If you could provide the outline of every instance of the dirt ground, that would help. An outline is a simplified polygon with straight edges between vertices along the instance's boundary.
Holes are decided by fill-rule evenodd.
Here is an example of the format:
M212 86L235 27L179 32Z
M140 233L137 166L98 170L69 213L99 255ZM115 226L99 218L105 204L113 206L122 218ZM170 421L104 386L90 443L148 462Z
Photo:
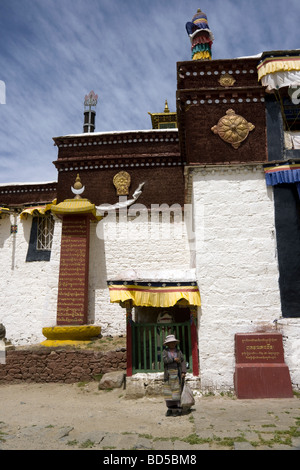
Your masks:
M146 397L134 400L126 398L126 391L122 389L98 390L98 381L82 384L23 384L0 385L0 450L112 450L198 450L246 450L275 449L288 450L300 448L300 398L280 399L238 400L233 397L208 396L196 397L196 402L191 411L179 417L165 417L166 407L163 397Z
M126 398L124 389L98 390L98 381L82 384L22 384L0 385L0 449L70 449L81 446L84 442L96 443L98 439L102 441L105 434L112 434L111 441L107 443L107 447L116 448L114 441L114 434L125 436L132 433L141 437L145 435L155 437L163 436L168 437L187 435L192 432L192 426L187 417L181 422L180 430L170 428L168 419L165 415L166 408L163 398L157 397L143 398L136 400Z

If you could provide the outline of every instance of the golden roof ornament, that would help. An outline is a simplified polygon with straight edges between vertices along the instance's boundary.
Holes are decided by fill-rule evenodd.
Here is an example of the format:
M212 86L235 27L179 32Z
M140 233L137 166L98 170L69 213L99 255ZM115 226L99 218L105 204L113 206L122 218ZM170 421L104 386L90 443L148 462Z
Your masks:
M75 194L75 199L80 199L81 197L80 195L84 192L85 188L86 187L82 185L79 174L78 173L75 181L74 186L71 186L71 191L72 189L73 194Z
M214 133L219 135L219 137L227 143L231 144L233 148L237 149L241 144L248 136L250 131L254 130L255 126L251 123L247 121L243 116L237 115L233 109L226 110L226 115L221 118L216 125L211 128Z
M165 103L164 111L159 113L153 113L147 112L151 116L152 126L153 129L160 129L177 128L177 113L175 112L170 112L167 99L166 98Z
M113 179L113 183L117 191L117 196L128 195L129 193L129 189L131 181L131 177L130 177L129 173L125 172L126 171L121 171L115 175Z
M164 113L170 113L170 110L169 109L167 100L165 100L165 104Z
M223 75L222 76L219 80L219 83L222 85L220 86L229 87L233 86L236 81L230 74L227 73Z

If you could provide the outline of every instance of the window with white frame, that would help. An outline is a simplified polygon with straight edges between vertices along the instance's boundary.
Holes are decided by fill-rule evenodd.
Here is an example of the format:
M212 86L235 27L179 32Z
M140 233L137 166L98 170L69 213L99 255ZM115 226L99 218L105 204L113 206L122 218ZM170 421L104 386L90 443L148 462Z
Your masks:
M36 246L37 250L51 250L53 236L54 222L53 218L51 214L48 214L37 218L37 244Z

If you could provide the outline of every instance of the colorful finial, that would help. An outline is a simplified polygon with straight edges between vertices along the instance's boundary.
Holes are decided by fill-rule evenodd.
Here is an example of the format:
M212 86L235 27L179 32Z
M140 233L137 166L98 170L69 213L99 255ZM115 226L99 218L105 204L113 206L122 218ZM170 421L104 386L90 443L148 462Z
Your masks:
M206 14L201 11L201 9L198 9L196 14L193 17L192 22L186 22L186 29L191 41L192 47L192 60L211 60L211 48L213 43L214 37L209 27Z

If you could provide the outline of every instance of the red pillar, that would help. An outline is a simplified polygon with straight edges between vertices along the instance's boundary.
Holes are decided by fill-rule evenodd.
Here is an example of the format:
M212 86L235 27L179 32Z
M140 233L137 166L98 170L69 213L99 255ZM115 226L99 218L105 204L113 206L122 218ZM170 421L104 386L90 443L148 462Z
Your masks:
M88 311L88 281L89 259L90 218L86 215L64 215L62 229L60 267L58 292L57 315L57 325L82 325L87 323Z

